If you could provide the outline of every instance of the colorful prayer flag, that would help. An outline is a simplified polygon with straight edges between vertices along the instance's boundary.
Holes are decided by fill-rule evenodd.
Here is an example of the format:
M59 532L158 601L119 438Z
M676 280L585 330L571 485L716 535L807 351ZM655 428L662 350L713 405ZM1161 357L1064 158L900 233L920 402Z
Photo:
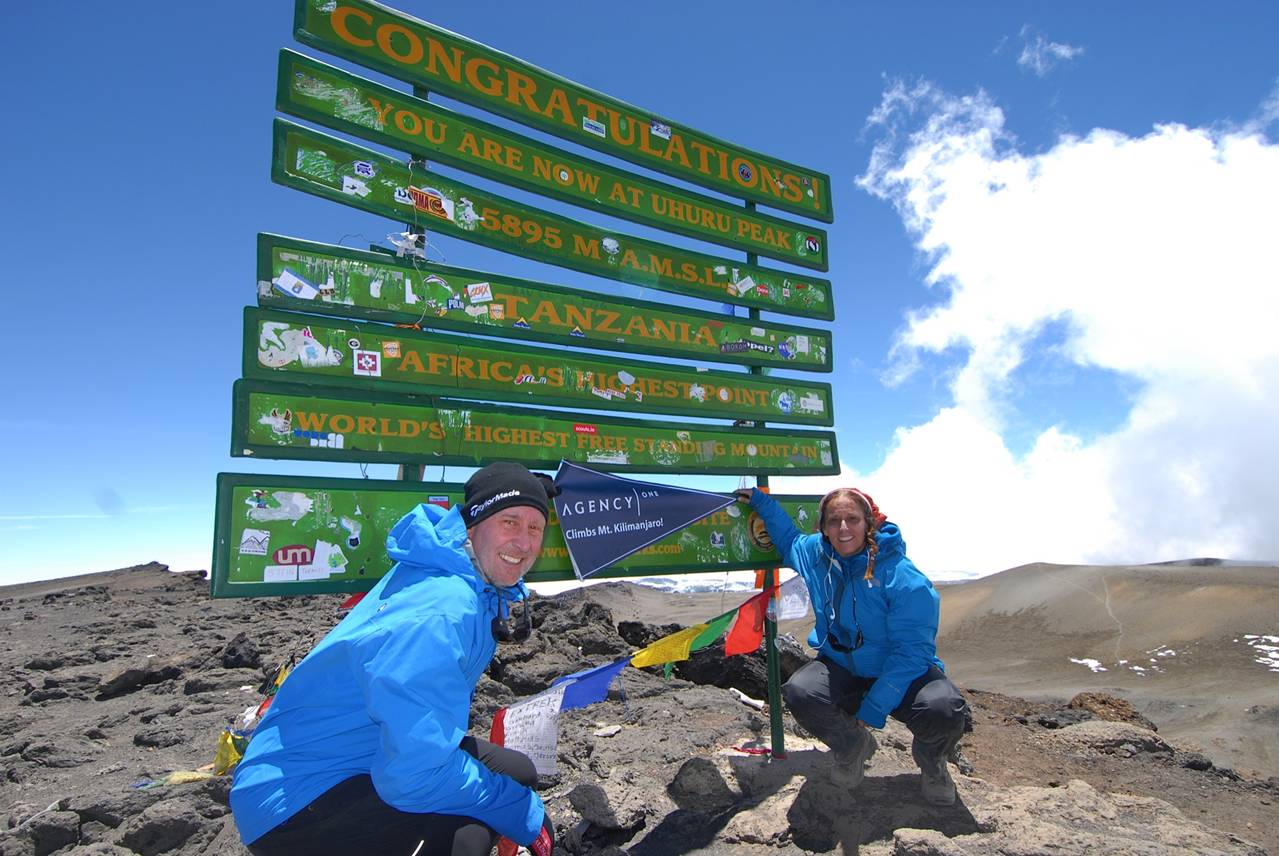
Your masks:
M688 659L692 642L708 628L708 624L704 623L684 629L655 641L631 657L631 666L642 667Z
M803 618L808 614L810 609L810 596L806 585L801 576L796 575L781 586L778 592L777 609L777 620Z
M552 684L552 688L564 685L563 695L560 710L565 710L582 707L605 700L612 681L630 662L630 658L623 658L616 661L556 679Z
M765 614L768 601L773 592L768 590L753 597L739 607L737 618L725 639L725 656L755 652L763 639Z
M693 640L690 645L690 652L699 650L712 644L720 638L737 613L735 609L715 618L706 623L706 629Z

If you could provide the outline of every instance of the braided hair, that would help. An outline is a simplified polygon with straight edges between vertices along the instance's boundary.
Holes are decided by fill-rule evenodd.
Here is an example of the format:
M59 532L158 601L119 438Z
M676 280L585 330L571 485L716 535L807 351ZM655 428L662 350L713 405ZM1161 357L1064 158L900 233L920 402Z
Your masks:
M824 533L826 508L831 501L838 498L854 499L863 512L867 524L866 539L868 556L864 579L868 581L873 578L875 563L878 551L876 533L887 518L879 509L869 494L855 488L838 488L825 495L819 503L819 516L818 529Z

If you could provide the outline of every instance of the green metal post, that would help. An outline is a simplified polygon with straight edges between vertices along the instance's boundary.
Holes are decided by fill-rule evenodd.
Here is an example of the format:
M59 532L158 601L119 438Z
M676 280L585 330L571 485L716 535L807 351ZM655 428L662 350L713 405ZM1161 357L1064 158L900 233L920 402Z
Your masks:
M784 734L782 714L780 662L776 646L777 628L776 622L766 614L765 626L766 659L768 679L768 701L770 714L771 748L770 758L775 759L785 758ZM776 580L774 568L767 568L764 574L764 590L771 590ZM757 483L760 488L768 488L768 476L757 476ZM750 319L757 321L760 317L760 310L752 307L748 310ZM764 375L764 368L760 366L750 366L749 374ZM747 253L747 264L756 264L758 260L757 254ZM747 201L744 206L749 210L755 210L756 206L754 202ZM757 422L756 427L762 427L763 423Z
M416 464L407 463L398 465L397 481L424 482L426 464ZM426 88L414 85L413 90L414 96L429 101L429 92ZM405 225L408 231L413 232L416 224L410 223ZM421 160L422 167L426 168L426 162ZM425 231L422 237L425 241Z

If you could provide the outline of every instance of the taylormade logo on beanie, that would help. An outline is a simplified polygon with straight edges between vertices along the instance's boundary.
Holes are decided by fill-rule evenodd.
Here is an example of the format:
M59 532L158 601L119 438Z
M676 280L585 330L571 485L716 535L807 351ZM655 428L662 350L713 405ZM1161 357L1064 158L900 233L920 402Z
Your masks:
M467 512L470 518L474 519L495 503L503 499L521 495L517 489L500 493L471 508Z
M537 509L544 517L548 517L548 483L519 464L508 462L497 462L479 470L466 482L463 509L464 523L470 529L488 517L506 508L523 505Z

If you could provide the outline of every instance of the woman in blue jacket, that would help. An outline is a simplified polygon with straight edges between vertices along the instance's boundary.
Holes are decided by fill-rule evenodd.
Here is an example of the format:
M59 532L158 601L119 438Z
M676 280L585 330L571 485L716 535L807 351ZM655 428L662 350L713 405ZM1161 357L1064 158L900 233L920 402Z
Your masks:
M884 517L867 493L843 487L825 495L819 506L818 534L802 535L778 503L759 489L736 494L759 514L780 556L805 579L817 618L808 644L818 652L816 658L795 672L783 688L784 700L798 723L831 747L835 762L833 778L850 789L860 785L866 763L877 748L871 729L882 728L890 715L904 723L914 735L912 754L922 773L921 791L928 802L945 806L955 802L955 787L946 766L947 757L962 735L968 716L967 702L945 674L934 648L939 619L939 598L931 583L906 556L899 528Z
M429 504L420 504L394 526L386 539L388 554L397 564L298 665L281 686L235 771L230 802L242 840L255 856L381 854L428 856L478 856L491 853L497 833L526 846L536 856L550 856L554 829L535 790L536 770L526 755L466 735L473 689L492 659L510 602L526 596L522 578L540 554L551 487L517 463L495 463L476 472L466 484L464 505L448 510Z

